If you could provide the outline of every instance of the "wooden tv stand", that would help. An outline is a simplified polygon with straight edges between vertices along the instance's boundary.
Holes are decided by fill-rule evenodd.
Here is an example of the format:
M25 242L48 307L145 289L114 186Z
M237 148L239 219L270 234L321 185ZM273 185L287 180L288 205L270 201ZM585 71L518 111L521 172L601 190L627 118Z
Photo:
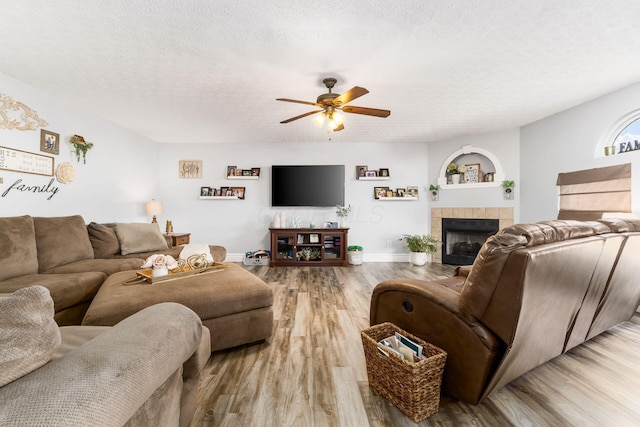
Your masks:
M270 228L271 252L270 266L347 266L347 242L348 228Z

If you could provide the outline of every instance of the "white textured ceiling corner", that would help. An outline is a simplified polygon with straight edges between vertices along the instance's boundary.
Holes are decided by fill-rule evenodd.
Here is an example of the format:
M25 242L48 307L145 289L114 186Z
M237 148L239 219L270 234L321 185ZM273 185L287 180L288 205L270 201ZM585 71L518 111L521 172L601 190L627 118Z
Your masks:
M88 111L153 140L168 143L318 142L331 138L334 142L425 142L518 127L640 80L640 38L637 33L640 0L527 0L405 0L391 3L387 0L262 1L238 0L163 0L92 2L81 0L0 0L0 71L40 89L84 111ZM347 114L344 131L328 134L313 125L311 116L283 125L280 121L315 109L309 106L274 101L279 97L311 101L326 90L321 79L331 76L339 78L334 92L341 93L358 84L371 92L353 103L358 106L389 109L392 115L386 119Z

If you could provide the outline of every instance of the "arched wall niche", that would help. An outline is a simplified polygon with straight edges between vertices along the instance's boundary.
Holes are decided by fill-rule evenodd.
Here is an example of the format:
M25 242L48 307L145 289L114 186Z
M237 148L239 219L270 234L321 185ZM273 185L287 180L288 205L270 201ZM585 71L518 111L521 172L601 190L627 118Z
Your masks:
M505 174L500 162L494 154L487 150L469 145L465 145L458 150L449 155L442 164L438 177L438 185L443 189L464 189L488 187L499 187L505 179ZM474 154L480 155L485 158L493 166L494 170L482 170L482 174L489 172L495 172L493 182L466 183L462 184L447 184L446 168L452 161L458 163L458 159L463 159Z

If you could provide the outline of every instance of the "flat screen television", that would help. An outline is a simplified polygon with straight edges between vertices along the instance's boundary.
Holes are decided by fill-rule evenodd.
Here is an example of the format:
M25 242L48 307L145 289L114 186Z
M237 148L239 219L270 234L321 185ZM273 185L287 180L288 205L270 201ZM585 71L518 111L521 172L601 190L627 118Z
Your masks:
M273 165L272 170L272 206L276 207L295 206L324 207L340 205L344 205L345 183L345 165L291 165L285 166Z

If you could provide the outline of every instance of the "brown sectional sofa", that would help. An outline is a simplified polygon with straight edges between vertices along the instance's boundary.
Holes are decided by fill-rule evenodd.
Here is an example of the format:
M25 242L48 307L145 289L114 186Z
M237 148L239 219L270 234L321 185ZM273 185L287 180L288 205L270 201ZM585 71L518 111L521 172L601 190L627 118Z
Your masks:
M405 279L388 280L377 285L372 293L370 319L372 325L388 321L446 350L448 354L443 380L443 393L476 405L488 395L528 371L633 316L640 303L640 280L637 275L637 260L640 253L640 220L611 219L589 222L555 220L507 227L488 239L471 267L458 268L456 276L436 281Z
M168 302L148 307L112 327L82 326L70 326L58 327L53 320L53 300L43 287L32 286L0 299L3 343L12 345L12 350L0 352L0 426L47 426L51 427L118 426L189 426L197 406L198 386L202 371L210 356L210 335L196 314L183 305Z
M148 256L160 252L177 258L182 250L182 246L170 247L170 239L164 240L166 248L134 252L129 252L137 247L143 248L147 242L129 245L125 254L121 250L118 238L116 224L101 224L91 223L87 225L81 215L62 217L37 217L25 216L0 218L0 293L9 293L21 288L37 284L46 287L50 292L55 304L55 318L59 325L79 325L92 300L107 277L115 272L138 269ZM224 246L208 246L215 261L219 262L225 260L226 252Z

